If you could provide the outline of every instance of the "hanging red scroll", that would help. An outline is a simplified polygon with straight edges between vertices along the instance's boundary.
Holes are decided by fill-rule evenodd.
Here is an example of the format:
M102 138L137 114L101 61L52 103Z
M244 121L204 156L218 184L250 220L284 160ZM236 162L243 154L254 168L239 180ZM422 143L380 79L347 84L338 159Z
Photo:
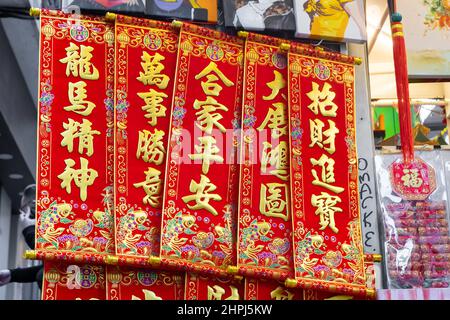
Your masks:
M167 159L161 239L161 261L170 267L185 268L226 275L226 267L235 264L234 235L233 221L235 221L238 171L236 152L240 115L242 43L240 39L215 31L188 24L182 24L179 41L179 46Z
M300 288L288 288L282 283L276 281L259 279L246 278L245 283L245 300L351 300L355 297L344 295L339 295L327 292L308 289L305 290Z
M114 252L114 241L111 232L113 224L113 139L114 38L113 26L98 18L81 17L74 19L62 12L42 10L41 17L38 137L36 249L48 252L83 253L93 254Z
M323 290L353 295L366 295L374 293L366 288L366 275L362 245L359 209L357 160L355 136L354 83L354 66L346 63L289 53L289 99L290 103L289 124L291 152L291 191L293 222L293 241L295 272L295 280L286 281L288 286L298 286L306 289Z
M245 278L245 300L303 300L303 289L296 288L294 289L289 289L284 286L284 284L276 281L251 278Z
M62 262L52 262L46 261L44 264L44 272L42 290L42 300L106 300L105 269L103 266L66 264Z
M136 269L124 267L107 266L107 300L182 300L184 297L184 283L185 285L184 273L176 274L177 273L157 272L146 269Z
M163 22L129 17L117 15L115 19L116 49L116 101L116 131L115 196L116 219L115 223L116 245L116 253L120 255L149 257L159 255L160 245L159 245L161 222L162 192L165 169L166 152L176 60L178 39L178 30L172 28L170 24Z
M224 279L218 278L210 278L190 273L186 273L185 292L184 300L244 300L244 283L243 279L238 280L231 278Z
M238 230L238 266L240 274L252 276L261 276L277 279L286 279L293 271L291 231L292 227L290 210L289 183L289 160L288 113L287 60L286 53L279 50L282 40L248 33L245 48L245 71L243 101L241 159Z

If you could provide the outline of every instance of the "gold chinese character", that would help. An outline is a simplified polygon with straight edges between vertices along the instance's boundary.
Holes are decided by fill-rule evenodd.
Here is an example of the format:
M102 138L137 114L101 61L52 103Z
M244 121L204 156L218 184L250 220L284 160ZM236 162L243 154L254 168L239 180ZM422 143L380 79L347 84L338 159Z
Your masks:
M280 90L286 87L286 82L281 73L275 70L274 71L274 79L273 81L266 84L272 91L272 93L268 96L263 96L263 100L272 100L278 95Z
M165 93L156 91L152 89L148 92L142 93L138 93L138 96L143 99L146 105L141 107L143 111L148 112L144 117L151 120L147 122L152 126L155 126L157 123L157 118L166 116L166 107L161 104L164 99L168 97Z
M329 83L325 83L321 92L319 89L319 85L313 81L312 86L312 91L306 94L313 102L308 107L316 116L320 112L323 116L332 117L337 117L337 111L338 107L333 101L336 95L333 91L329 90L333 87Z
M100 132L91 128L92 124L89 120L85 119L80 123L69 118L69 123L63 123L63 128L67 129L60 134L64 137L61 142L61 147L67 147L68 151L71 152L73 151L73 145L74 139L79 138L78 152L82 155L85 148L86 150L86 155L90 156L94 153L93 142L94 135L100 135Z
M159 165L163 162L165 153L166 152L162 141L165 134L162 130L155 129L154 134L147 130L139 131L139 138L136 156L138 159L142 157L145 162L149 163L153 162L154 164Z
M208 95L219 96L220 92L223 88L219 84L215 83L220 78L224 84L229 87L235 84L225 76L219 69L215 62L210 62L210 64L198 74L195 77L196 80L200 79L206 76L207 80L206 82L202 81L201 84L204 93ZM217 75L211 74L213 72Z
M211 161L213 161L216 163L223 163L224 158L216 154L221 150L216 146L216 141L214 137L210 136L206 136L204 137L199 137L198 139L200 142L200 146L195 145L195 149L198 154L190 154L189 157L192 160L202 160L202 172L207 175Z
M271 299L280 300L292 300L294 296L294 294L280 286L278 287L270 293Z
M270 135L274 138L277 138L281 136L286 134L287 126L287 119L285 109L285 104L281 102L279 103L274 103L273 105L276 109L269 108L268 112L262 124L257 128L260 132L268 126L272 130Z
M208 300L222 300L222 296L225 294L225 290L221 287L217 285L212 286L214 287L208 286ZM239 300L240 298L239 293L237 288L233 286L230 286L231 291L231 295L227 298L223 300Z
M324 122L318 119L313 120L309 120L310 124L310 133L311 143L308 147L312 147L317 144L321 149L326 145L330 145L324 149L330 154L334 154L336 150L335 145L335 141L337 133L339 133L339 129L337 129L334 121L328 120L329 127L327 130L323 131L325 124ZM327 139L323 140L324 135Z
M136 78L145 85L156 85L160 89L166 89L168 85L170 78L166 75L160 73L166 68L161 62L161 61L165 60L165 57L156 52L154 56L150 55L146 52L144 50L141 58L142 60L141 65L144 72L140 72L140 76Z
M142 293L144 293L144 300L162 300L162 298L156 295L154 291L143 289L142 288ZM142 300L142 299L134 295L133 294L131 300Z
M228 111L228 108L224 105L217 102L217 100L211 97L206 97L208 98L204 101L195 100L194 105L194 109L197 110L202 109L196 113L198 123L196 123L196 126L206 133L211 134L213 126L216 126L224 134L226 130L223 125L219 123L219 120L223 119L223 116L217 112L219 110Z
M263 142L263 151L261 163L261 171L265 173L267 172L267 166L274 169L268 171L272 174L285 181L288 179L288 147L286 142L282 140L274 149L271 143L267 142Z
M326 192L322 192L321 195L312 195L311 202L312 206L317 208L315 212L316 215L320 215L320 222L321 228L318 230L324 230L328 225L333 232L338 233L338 229L335 225L335 221L334 214L337 212L344 212L341 208L335 206L339 203L342 202L340 197L336 196L332 196Z
M66 76L69 76L71 74L76 77L80 76L82 79L89 80L95 80L99 79L99 74L98 70L90 61L93 56L91 53L94 49L92 48L94 47L81 45L81 50L78 46L73 43L70 43L70 46L66 48L66 57L59 60L62 63L66 63Z
M401 179L403 181L403 185L406 187L418 188L423 184L423 180L419 175L419 170L417 169L404 169L403 172L404 174Z
M288 197L288 190L287 185L283 184L275 183L267 183L267 185L263 184L261 185L260 194L260 213L266 216L271 217L276 217L288 221L289 216Z
M146 195L143 199L143 203L151 206L158 209L161 205L160 201L161 181L160 177L161 173L159 170L149 167L147 171L145 171L146 176L146 180L142 182L133 184L134 188L143 188Z
M96 105L90 101L86 101L87 97L86 83L84 81L80 81L75 83L69 82L69 90L68 92L69 100L72 105L64 107L64 110L68 111L72 111L78 114L85 116L89 116Z
M314 179L312 183L314 185L323 187L335 193L340 193L344 191L344 188L331 185L331 183L335 183L334 166L335 162L334 159L330 158L324 154L317 160L310 157L310 161L313 166L317 165L321 167L321 178L319 179L316 169L311 170Z
M74 169L75 161L69 158L65 160L66 168L65 166L64 172L57 176L61 181L61 188L65 188L67 193L71 195L71 184L73 180L76 186L80 189L80 199L84 202L87 198L87 187L93 185L94 181L98 176L98 172L93 169L88 169L88 165L89 163L87 159L80 157L80 169Z
M204 209L217 216L218 214L215 208L210 205L209 202L210 200L221 201L222 197L217 194L209 194L218 188L213 184L211 183L209 178L205 175L201 175L201 179L199 183L197 183L193 180L191 180L190 187L190 192L196 194L185 196L181 199L186 203L191 201L195 201L197 203L194 205L187 205L190 209L195 210Z

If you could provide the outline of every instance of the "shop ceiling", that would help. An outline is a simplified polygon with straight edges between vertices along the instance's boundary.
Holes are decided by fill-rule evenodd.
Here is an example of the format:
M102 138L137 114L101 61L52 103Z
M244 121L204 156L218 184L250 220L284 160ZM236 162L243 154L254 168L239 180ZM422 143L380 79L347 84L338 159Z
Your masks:
M396 85L394 71L393 49L387 4L387 0L366 0L366 9L368 40L369 62L371 93L372 99L391 99L396 98ZM426 98L443 98L450 99L450 83L414 83L410 85L410 96L417 99ZM412 1L410 0L397 0L400 1Z

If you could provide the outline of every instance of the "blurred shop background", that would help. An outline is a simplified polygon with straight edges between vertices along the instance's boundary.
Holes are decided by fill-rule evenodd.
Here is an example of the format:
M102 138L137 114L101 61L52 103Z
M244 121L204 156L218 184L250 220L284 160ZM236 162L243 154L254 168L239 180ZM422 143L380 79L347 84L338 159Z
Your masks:
M35 183L36 159L36 125L38 93L38 57L39 47L38 20L27 16L29 7L59 8L61 1L13 0L0 0L0 269L30 266L37 263L22 259L22 254L27 248L22 236L19 215L23 193L26 187ZM398 10L404 17L405 36L409 59L411 105L415 144L433 150L446 150L449 144L450 112L450 2L443 0L398 0L399 6ZM365 0L367 41L358 41L351 44L332 41L306 40L315 44L319 43L343 52L363 57L365 63L358 81L361 88L357 89L357 107L360 113L358 131L358 149L365 154L365 159L374 165L374 153L394 152L400 144L391 32L387 0ZM0 299L39 299L40 294L37 284L13 284L0 287ZM289 14L293 12L291 6L285 6L283 21L263 24L259 30L274 35L270 28L284 31L278 35L295 38L295 26L289 20ZM212 22L217 19L221 29L234 28L238 17L227 18L222 9L210 16L200 9L192 18ZM63 1L63 8L86 4L89 11L98 13L110 10L105 0L88 0L84 1ZM119 10L142 16L145 10L150 11L149 0L146 6L140 1L124 1ZM450 156L447 155L442 170L450 171ZM375 251L380 250L382 240L375 235L373 241L377 242ZM243 18L239 27L246 27ZM372 184L375 179L372 171Z

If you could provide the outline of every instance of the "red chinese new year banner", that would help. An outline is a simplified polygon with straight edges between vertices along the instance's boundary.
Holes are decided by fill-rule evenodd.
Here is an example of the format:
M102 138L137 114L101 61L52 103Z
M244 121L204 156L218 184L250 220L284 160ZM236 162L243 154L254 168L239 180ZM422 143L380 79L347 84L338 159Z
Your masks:
M115 219L116 253L120 255L135 256L158 256L160 249L159 241L160 237L163 180L165 175L165 165L173 87L177 56L178 30L173 28L168 23L117 15L115 20L116 50L116 91L115 102L116 108L115 119L116 125L115 202L116 214Z
M303 300L303 289L296 288L292 289L287 289L284 284L276 281L270 280L259 279L251 278L245 278L245 300Z
M287 281L288 286L298 286L306 289L323 290L353 295L367 295L372 292L366 288L366 275L361 235L359 207L357 159L355 135L354 84L354 65L290 53L289 58L289 98L290 104L289 117L290 121L289 125L291 152L291 191L293 222L293 241L295 272L295 279Z
M184 300L244 300L244 280L242 279L238 280L233 278L227 278L223 279L219 278L210 278L188 272L186 275Z
M53 251L70 253L81 252L89 254L108 253L114 252L114 242L112 233L113 221L113 162L114 58L114 37L113 26L98 18L81 17L77 19L57 11L42 10L41 18L39 86L37 164L37 205L36 250Z
M227 267L235 264L234 235L233 224L236 216L237 188L238 181L237 146L239 134L242 73L242 40L222 33L188 24L182 24L179 41L179 46L167 159L161 239L161 250L160 255L162 262L174 266L225 275Z
M157 272L146 269L109 266L107 268L107 300L183 300L184 296L184 286L185 284L184 273L179 273Z
M288 116L287 55L279 50L282 40L249 34L245 46L244 82L242 128L238 231L238 264L239 272L244 275L278 279L284 279L293 274L291 222L289 188L289 157ZM262 40L258 43L254 38Z
M82 265L68 264L60 262L52 262L46 261L44 264L44 273L42 289L42 300L106 300L105 269L103 266L89 265Z
M354 297L346 295L339 295L327 292L308 289L294 288L288 288L282 283L276 281L250 278L246 278L245 283L245 300L353 300Z

